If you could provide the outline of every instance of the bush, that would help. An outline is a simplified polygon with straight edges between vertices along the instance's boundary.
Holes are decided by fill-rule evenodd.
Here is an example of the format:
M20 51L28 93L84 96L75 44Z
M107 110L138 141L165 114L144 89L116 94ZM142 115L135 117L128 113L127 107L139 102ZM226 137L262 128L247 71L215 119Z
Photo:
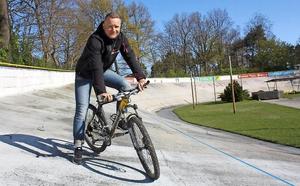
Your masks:
M6 49L2 48L0 50L0 63L1 61L4 62L8 61L8 51Z
M242 86L240 86L238 82L234 80L233 82L234 90L235 100L236 102L243 101L245 99L249 99L250 96L248 90L243 90ZM219 97L223 101L228 102L232 102L232 86L230 82L224 90L224 93L221 93Z

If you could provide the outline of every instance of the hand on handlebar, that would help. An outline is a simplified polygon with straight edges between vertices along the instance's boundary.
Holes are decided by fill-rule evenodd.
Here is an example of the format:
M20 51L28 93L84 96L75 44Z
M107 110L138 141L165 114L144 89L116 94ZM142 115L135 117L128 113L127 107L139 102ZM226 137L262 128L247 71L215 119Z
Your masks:
M126 92L120 92L117 94L113 95L109 93L104 93L97 95L97 99L99 103L103 104L108 103L114 101L118 101L123 98L121 97L128 96L128 97L130 96L139 92L139 91L143 91L150 82L149 80L141 79L140 81L139 79L138 85L137 87L133 89Z
M138 87L139 91L143 91L145 87L145 86L148 82L147 83L146 79L140 79L138 82Z
M97 95L97 97L98 101L103 102L101 101L105 102L109 102L113 101L113 97L112 94L108 93L103 93L99 95Z

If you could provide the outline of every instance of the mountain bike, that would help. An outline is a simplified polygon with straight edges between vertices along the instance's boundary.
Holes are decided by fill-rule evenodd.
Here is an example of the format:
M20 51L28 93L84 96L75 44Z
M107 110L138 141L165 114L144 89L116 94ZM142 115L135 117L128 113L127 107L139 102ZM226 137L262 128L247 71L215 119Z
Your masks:
M104 102L101 100L97 100L97 106L92 105L94 104L89 104L86 121L85 136L85 140L88 145L95 153L99 154L104 151L106 147L110 146L113 138L118 137L125 135L129 133L133 146L136 151L140 161L146 173L150 178L155 180L159 178L160 174L159 162L153 145L150 137L143 123L142 119L139 115L137 111L138 108L136 104L130 104L130 97L138 93L140 89L136 88L126 91L120 92L114 95L113 96L113 101L109 102ZM117 102L118 108L116 112L110 116L111 122L108 122L105 113L103 109L103 105L107 104L113 102ZM149 84L149 80L145 85L145 86ZM121 122L123 124L120 126Z

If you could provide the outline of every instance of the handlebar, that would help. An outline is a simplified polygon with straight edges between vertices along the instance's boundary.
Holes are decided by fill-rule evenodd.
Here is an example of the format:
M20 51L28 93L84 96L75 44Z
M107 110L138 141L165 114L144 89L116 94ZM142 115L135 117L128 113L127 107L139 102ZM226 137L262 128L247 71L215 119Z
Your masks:
M126 91L122 91L116 94L112 95L113 96L113 100L109 102L105 102L102 98L100 100L97 96L97 101L98 103L104 105L102 104L112 103L110 102L120 101L123 97L127 97L128 98L132 95L134 95L140 92L140 90L138 86L137 86L134 88ZM148 87L147 86L150 82L149 80L143 85L144 88Z

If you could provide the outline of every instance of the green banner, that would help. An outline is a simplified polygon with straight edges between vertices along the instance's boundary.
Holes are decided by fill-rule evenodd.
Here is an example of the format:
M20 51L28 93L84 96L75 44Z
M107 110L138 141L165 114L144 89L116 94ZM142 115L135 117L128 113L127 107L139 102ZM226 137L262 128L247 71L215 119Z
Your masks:
M206 76L204 77L194 77L196 82L198 81L201 82L212 82L214 80L220 80L220 76Z

